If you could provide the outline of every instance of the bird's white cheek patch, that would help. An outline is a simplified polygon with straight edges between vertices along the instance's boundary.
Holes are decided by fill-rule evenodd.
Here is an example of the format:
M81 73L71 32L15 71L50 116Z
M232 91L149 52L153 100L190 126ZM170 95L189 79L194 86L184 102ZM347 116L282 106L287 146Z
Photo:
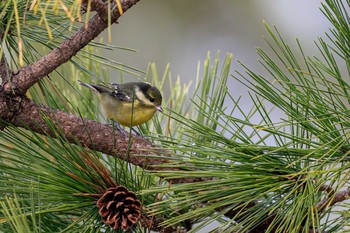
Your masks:
M148 100L143 93L139 88L140 87L135 86L135 94L137 98L138 99L143 102L147 105L151 106L155 105L150 101L149 102L149 98Z

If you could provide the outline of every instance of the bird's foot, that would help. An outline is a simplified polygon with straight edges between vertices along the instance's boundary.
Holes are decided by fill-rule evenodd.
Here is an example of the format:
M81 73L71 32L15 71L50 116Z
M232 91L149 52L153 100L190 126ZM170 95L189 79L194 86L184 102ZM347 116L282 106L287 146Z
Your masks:
M117 128L120 133L125 137L126 137L128 132L122 128L118 122L114 121L112 125L116 128ZM141 135L138 131L133 128L131 128L131 132L135 134L137 136L143 137L143 135Z
M127 132L122 128L118 122L114 121L113 121L112 125L116 128L117 128L117 129L125 138L127 136Z

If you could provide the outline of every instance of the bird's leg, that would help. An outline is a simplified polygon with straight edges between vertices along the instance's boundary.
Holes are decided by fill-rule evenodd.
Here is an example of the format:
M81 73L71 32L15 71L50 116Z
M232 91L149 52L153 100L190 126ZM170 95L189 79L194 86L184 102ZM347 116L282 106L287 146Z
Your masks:
M120 124L116 121L113 120L112 123L112 125L118 129L118 131L120 131L123 136L127 136L127 131L122 128ZM131 130L135 135L143 137L140 133L133 128L131 128Z
M131 128L131 130L134 134L138 136L142 136L140 133L133 128Z
M112 123L113 126L117 128L120 133L125 137L126 135L126 131L121 127L119 123L113 120Z

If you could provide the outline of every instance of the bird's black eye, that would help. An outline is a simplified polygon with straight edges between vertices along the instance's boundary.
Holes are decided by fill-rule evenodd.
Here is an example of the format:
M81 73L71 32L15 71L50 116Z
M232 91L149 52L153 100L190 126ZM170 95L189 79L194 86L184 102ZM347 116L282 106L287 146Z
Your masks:
M155 99L151 97L150 100L152 102L156 101L155 100Z

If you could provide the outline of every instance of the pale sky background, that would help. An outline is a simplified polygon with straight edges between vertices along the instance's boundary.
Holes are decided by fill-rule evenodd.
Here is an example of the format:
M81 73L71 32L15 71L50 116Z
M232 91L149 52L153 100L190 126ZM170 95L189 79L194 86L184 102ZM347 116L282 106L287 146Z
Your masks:
M184 83L195 79L197 62L204 60L209 50L214 58L216 52L220 49L222 58L227 52L234 53L234 60L238 59L250 67L257 67L253 70L261 71L262 67L258 67L257 56L254 48L267 46L262 37L268 35L263 24L263 19L271 26L276 26L289 43L294 44L296 37L300 39L308 55L313 55L315 50L314 41L328 31L330 24L320 11L320 0L198 0L142 0L132 8L120 19L119 24L113 26L113 44L138 50L138 53L119 51L108 54L114 60L145 70L149 62L155 62L161 75L167 63L170 63L172 76L179 75ZM232 69L240 69L234 61Z

